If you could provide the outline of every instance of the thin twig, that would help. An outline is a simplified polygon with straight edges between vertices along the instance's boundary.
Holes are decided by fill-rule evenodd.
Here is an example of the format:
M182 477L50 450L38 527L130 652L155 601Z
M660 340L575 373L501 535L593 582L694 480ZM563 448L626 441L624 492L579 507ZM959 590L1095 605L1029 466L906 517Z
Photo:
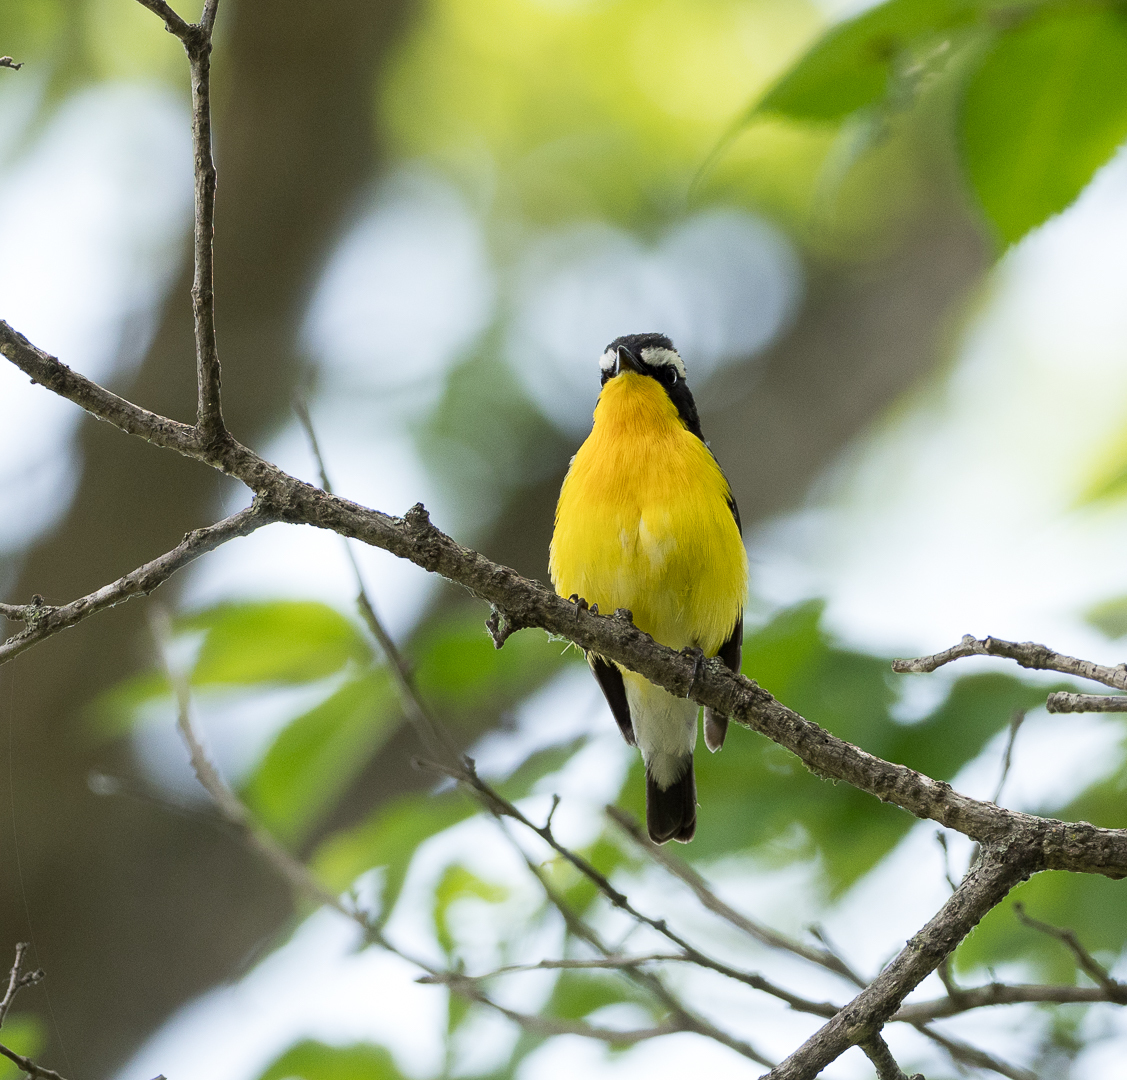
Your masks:
M171 667L167 654L172 635L170 620L162 608L152 612L151 623L159 660L173 689L177 705L177 726L188 752L192 767L198 780L225 819L244 835L246 839L291 886L296 893L333 908L368 929L369 923L365 914L344 902L320 883L305 864L296 859L265 830L258 826L249 811L222 777L208 756L195 730L191 717L190 688L186 677Z
M935 834L936 840L943 853L944 873L945 878L952 892L956 890L957 884L951 872L950 855L949 847L945 833L940 830Z
M39 969L24 973L22 967L27 951L30 947L27 943L18 943L15 949L15 958L9 973L8 985L4 996L0 1001L0 1027L3 1024L18 992L23 988L34 985L44 978L44 972ZM4 1044L0 1043L0 1054L12 1061L29 1077L47 1080L65 1080L60 1074L37 1064L30 1059L17 1053Z
M11 56L0 56L0 68L6 68L19 71L23 67L23 62L15 62Z
M24 630L0 644L0 664L7 662L41 641L99 612L140 595L148 595L175 573L204 554L235 538L246 536L263 526L277 520L257 499L252 506L210 526L187 533L177 547L92 593L61 606L48 605L40 596L27 605L0 604L0 616L27 624Z
M975 1068L988 1069L1013 1080L1039 1080L1036 1074L1011 1064L963 1041L952 1038L935 1030L928 1025L921 1024L915 1026L918 1031L941 1047L957 1062Z
M636 956L624 955L590 959L563 959L557 960L545 959L533 964L518 964L505 966L477 975L469 975L462 972L462 977L474 982L486 982L504 975L542 970L620 970L657 962L685 962L690 959L682 954L653 954ZM440 981L428 975L415 980L423 984Z
M342 536L341 540L357 586L357 606L369 630L376 639L385 657L405 715L428 753L456 767L461 760L461 753L447 730L433 717L416 688L410 666L378 616L371 600L359 565L348 538ZM323 490L333 495L333 489L308 408L302 398L295 398L293 405L295 413L304 430L317 466Z
M1009 725L1007 742L1003 758L999 781L991 801L999 805L1000 797L1011 768L1013 752L1017 735L1020 728L1025 719L1026 711L1018 709L1013 712ZM1127 696L1123 700L1127 703Z
M1102 1003L1127 1004L1127 987L1120 983L1110 987L1086 987L1061 985L1011 984L993 983L983 987L959 988L945 997L904 1005L893 1015L890 1022L923 1023L956 1015L979 1008L1001 1005L1031 1003L1071 1004L1076 1003Z
M0 1001L0 1026L2 1026L18 992L23 988L34 985L43 979L45 974L40 968L23 974L22 968L26 952L31 946L27 943L18 943L15 948L15 959L9 973L9 981L5 995Z
M1070 949L1080 967L1109 995L1105 1000L1113 1000L1120 1004L1127 1004L1127 985L1114 979L1104 966L1100 964L1082 944L1073 930L1054 926L1029 916L1021 902L1015 902L1014 909L1017 918L1025 925L1062 942Z
M1046 710L1051 713L1118 712L1127 712L1127 695L1096 695L1073 693L1060 691L1051 693L1046 700Z
M860 988L868 984L832 950L828 948L819 949L802 943L753 920L732 908L717 896L698 873L689 865L669 852L667 848L654 844L631 815L612 805L607 805L604 811L648 856L688 886L698 898L704 907L762 944L789 952L840 975Z
M657 975L635 966L621 969L623 975L651 993L668 1009L681 1026L681 1030L692 1031L727 1046L747 1058L769 1068L773 1063L749 1044L719 1029L703 1018L693 1013L668 989ZM530 858L521 845L514 840L514 847L523 859L529 871L539 882L549 902L561 915L570 933L576 938L585 942L606 958L617 955L580 916L552 885L543 869ZM505 823L499 819L503 829Z
M671 1025L625 1032L599 1028L579 1022L557 1021L512 1010L494 1001L470 979L456 972L443 971L393 945L384 934L382 928L357 907L346 903L325 888L306 865L281 846L270 834L257 825L249 811L223 779L207 755L192 723L190 712L190 692L185 678L169 668L165 651L169 638L167 618L156 617L154 628L166 672L176 692L178 710L177 723L198 780L211 797L220 812L291 886L296 894L332 908L357 923L369 940L420 968L429 980L446 984L464 996L502 1014L531 1032L544 1035L577 1034L617 1045L637 1042L684 1029ZM739 1041L728 1040L729 1046Z

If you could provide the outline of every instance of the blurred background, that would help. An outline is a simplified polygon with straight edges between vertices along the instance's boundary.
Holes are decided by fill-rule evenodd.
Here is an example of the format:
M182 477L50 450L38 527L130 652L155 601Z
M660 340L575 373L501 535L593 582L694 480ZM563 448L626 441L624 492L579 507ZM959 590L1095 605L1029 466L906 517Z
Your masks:
M1124 826L1124 725L1112 716L1047 717L1045 686L992 663L894 682L886 658L944 649L966 632L1040 641L1098 662L1119 663L1127 624L1127 507L1120 496L1127 453L1127 160L1115 156L1069 209L1008 247L970 193L953 128L959 84L938 77L877 123L805 121L745 111L826 29L864 6L810 0L222 0L213 66L217 156L216 289L226 415L234 435L300 477L317 475L291 402L307 399L336 491L394 515L422 500L439 527L493 559L543 581L558 485L591 420L601 348L620 333L666 331L684 355L707 435L740 503L752 569L745 671L835 734L991 798L1013 712L1029 709L1000 802L1011 807ZM209 748L263 822L334 885L400 897L390 928L419 950L478 966L564 947L497 829L409 765L417 749L354 607L355 584L338 537L277 525L224 547L159 591L49 640L0 672L0 965L22 939L49 978L24 994L4 1033L71 1079L492 1076L757 1075L746 1060L696 1036L676 1035L623 1052L569 1038L523 1041L505 1020L458 1007L329 911L296 910L284 886L206 807L178 741L145 616L148 605L172 608ZM0 71L0 317L74 368L163 414L189 420L196 404L190 309L191 158L186 65L179 44L134 0L4 0L0 47L25 67ZM416 664L421 688L493 778L526 766L521 796L541 818L558 792L560 836L597 856L637 898L767 972L778 959L731 942L603 826L604 802L640 809L640 775L581 662L532 630L495 653L466 594L378 551L355 551L380 614ZM936 827L814 779L758 736L736 729L722 755L700 762L700 831L685 852L732 903L794 934L819 922L859 968L875 972L947 895ZM5 366L0 369L0 593L6 602L67 601L114 579L248 500L237 484L89 419ZM1115 1007L1019 1008L951 1020L947 1029L1050 1077L1127 1077L1127 1025ZM1122 886L1043 876L1020 889L1032 914L1070 926L1118 971L1127 932ZM1006 904L958 952L960 978L1075 978L1069 958L1018 924ZM780 1058L816 1025L696 974L676 983L708 1016ZM544 974L521 992L550 1011L617 1022L645 1007L611 985ZM921 1036L889 1033L902 1064L947 1077L957 1069ZM826 1076L871 1076L871 1066L849 1053ZM831 993L783 963L798 992ZM970 850L951 838L951 860L960 873Z

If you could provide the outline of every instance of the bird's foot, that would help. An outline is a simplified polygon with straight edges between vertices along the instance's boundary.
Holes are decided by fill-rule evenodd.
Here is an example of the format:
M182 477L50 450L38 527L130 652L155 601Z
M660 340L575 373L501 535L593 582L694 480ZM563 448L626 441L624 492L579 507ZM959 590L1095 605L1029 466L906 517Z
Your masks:
M693 673L690 684L685 696L687 698L691 698L706 658L702 649L697 646L687 646L681 650L681 654L687 656L692 657L694 662Z
M575 617L577 622L580 610L587 610L596 615L599 614L598 604L588 605L587 601L576 593L573 593L567 598L569 603L575 604Z

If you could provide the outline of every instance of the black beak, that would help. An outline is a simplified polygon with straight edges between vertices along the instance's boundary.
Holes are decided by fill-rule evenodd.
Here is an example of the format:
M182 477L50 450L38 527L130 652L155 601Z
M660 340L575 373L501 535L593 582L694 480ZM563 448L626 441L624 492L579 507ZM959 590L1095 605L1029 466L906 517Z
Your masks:
M620 344L617 351L618 357L615 374L619 374L624 370L632 371L639 374L644 373L642 363L630 349Z

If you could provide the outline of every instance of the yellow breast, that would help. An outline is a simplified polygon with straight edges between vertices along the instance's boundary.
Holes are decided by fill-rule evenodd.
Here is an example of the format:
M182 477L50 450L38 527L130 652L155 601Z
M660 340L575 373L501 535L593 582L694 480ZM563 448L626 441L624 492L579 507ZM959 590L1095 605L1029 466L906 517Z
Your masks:
M625 371L606 382L595 411L593 430L573 459L560 494L550 555L551 580L560 596L577 594L607 613L624 606L633 612L636 625L674 649L694 644L713 656L731 632L742 610L747 590L747 556L729 505L730 486L707 447L683 425L673 403L656 379Z

